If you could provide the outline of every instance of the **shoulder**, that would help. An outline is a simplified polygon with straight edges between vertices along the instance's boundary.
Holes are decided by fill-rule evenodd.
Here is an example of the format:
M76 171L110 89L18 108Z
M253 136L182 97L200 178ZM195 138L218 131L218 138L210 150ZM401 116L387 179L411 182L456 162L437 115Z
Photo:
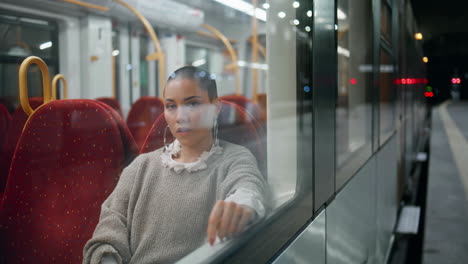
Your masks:
M231 156L232 155L236 156L243 155L252 156L253 158L253 154L245 147L237 144L232 143L222 140L220 140L219 143L220 145L223 149L223 154L227 156Z
M132 168L137 169L143 166L145 167L147 166L156 165L160 163L160 157L162 153L162 148L147 153L143 153L137 156L130 164L127 168Z
M251 154L250 150L243 146L225 141L220 141L220 145L223 149L222 159L225 164L248 163L252 163L256 164L256 159L252 153Z

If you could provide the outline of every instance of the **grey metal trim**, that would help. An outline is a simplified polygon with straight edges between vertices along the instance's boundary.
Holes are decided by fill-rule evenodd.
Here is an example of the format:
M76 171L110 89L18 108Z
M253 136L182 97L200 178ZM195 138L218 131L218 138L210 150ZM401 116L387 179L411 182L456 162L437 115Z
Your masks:
M372 123L373 131L372 135L373 141L373 153L379 149L380 141L379 142L380 134L380 113L379 109L380 97L380 79L379 75L380 55L380 43L381 39L380 34L380 30L381 0L372 0L373 18L373 57L373 66L374 64L373 73L373 82L374 86L372 90L373 90L373 98Z
M313 39L314 43L313 56L313 94L314 116L314 153L321 153L314 156L314 209L319 208L323 204L333 195L335 188L335 139L336 119L335 114L337 86L337 67L336 34L335 30L336 18L336 2L328 0L316 0L314 3L314 28ZM325 62L335 62L333 63L323 63Z
M291 244L291 245L282 252L277 259L272 262L273 264L302 263L326 263L326 214L324 209L314 220Z

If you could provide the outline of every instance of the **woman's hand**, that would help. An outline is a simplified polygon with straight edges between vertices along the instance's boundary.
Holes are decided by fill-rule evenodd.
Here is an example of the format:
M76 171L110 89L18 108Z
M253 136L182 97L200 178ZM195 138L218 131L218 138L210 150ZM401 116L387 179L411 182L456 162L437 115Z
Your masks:
M254 210L246 206L238 205L233 202L227 202L222 200L218 200L213 208L208 221L207 235L210 244L213 245L217 235L221 240L227 237L230 237L243 231L245 227L253 218L255 214Z

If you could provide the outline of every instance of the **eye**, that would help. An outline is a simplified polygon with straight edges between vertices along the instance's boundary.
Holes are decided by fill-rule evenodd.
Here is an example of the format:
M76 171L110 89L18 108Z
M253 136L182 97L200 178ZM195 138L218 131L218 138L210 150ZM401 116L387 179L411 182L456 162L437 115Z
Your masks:
M166 104L165 107L167 110L174 110L176 107L176 105L174 104Z
M187 105L192 108L195 108L199 106L200 104L200 102L196 101L192 101L194 102L189 102Z

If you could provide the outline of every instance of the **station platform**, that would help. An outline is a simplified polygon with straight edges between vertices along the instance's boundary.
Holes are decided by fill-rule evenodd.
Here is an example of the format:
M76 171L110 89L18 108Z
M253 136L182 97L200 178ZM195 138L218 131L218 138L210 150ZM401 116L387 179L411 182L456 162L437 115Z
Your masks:
M430 148L430 156L425 221L423 260L423 264L468 263L468 134L468 101L460 101L456 102L446 102L432 109L432 126Z

